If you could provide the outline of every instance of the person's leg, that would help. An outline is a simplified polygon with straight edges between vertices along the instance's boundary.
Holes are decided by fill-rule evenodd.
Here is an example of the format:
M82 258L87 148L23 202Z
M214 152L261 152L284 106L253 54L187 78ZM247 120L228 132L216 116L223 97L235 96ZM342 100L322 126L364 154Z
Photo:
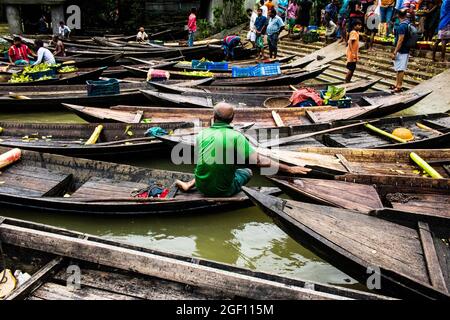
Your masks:
M436 61L436 54L438 47L438 46L441 41L440 39L437 39L433 47L432 60L432 61ZM443 47L444 49L445 51L445 47Z
M396 83L396 91L400 91L402 88L404 75L404 71L399 71L397 72Z
M193 46L192 33L193 32L189 31L188 40L188 46L191 47Z
M251 179L253 175L252 170L247 168L243 169L238 169L236 170L234 179L232 184L230 187L229 191L224 194L226 197L235 195L240 192L242 191L242 187L246 185Z
M349 62L348 61L347 66L348 71L346 75L345 82L347 83L351 82L351 80L353 76L354 72L356 68L356 62Z
M446 39L444 40L442 40L441 59L442 62L445 62L446 48L446 47L448 40Z
M272 35L268 35L267 38L269 50L269 58L272 58L273 51L272 42Z
M391 34L393 25L392 20L394 11L394 7L390 6L392 7L388 7L386 13L386 36L388 36Z
M275 34L273 40L273 47L274 57L272 58L276 59L277 58L277 54L278 38L278 34Z
M177 180L175 182L176 185L181 191L186 192L193 188L195 185L195 179L192 180L188 182L184 182L179 180Z

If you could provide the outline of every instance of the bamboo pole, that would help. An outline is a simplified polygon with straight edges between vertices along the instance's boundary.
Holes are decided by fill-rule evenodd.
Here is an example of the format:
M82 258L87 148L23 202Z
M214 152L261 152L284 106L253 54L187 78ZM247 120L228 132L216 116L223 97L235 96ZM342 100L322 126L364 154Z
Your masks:
M364 124L365 127L374 132L379 134L396 141L402 143L406 143L407 141L408 140L403 139L389 133L374 126L368 123Z
M416 123L416 124L419 128L424 130L429 131L436 134L437 135L442 135L443 133L439 131L429 127L421 123Z
M421 168L433 178L436 179L443 179L443 177L433 168L423 159L418 155L414 152L411 152L410 154L410 158Z
M96 143L99 137L101 132L103 129L103 125L100 125L96 127L93 133L86 143L84 144L87 145L92 145Z

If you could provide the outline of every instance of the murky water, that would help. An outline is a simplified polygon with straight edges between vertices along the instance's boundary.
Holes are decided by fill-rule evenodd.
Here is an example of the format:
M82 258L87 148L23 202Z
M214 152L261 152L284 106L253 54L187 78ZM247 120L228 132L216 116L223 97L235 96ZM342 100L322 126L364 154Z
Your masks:
M0 209L2 215L48 224L96 235L145 247L213 260L251 269L269 272L286 276L333 284L343 285L361 289L362 286L348 276L297 243L278 227L257 207L219 213L213 212L207 214L170 217L106 218L89 216L61 215L38 213L30 210ZM69 113L55 113L19 114L0 115L0 120L11 120L49 122L83 122L77 117ZM135 165L153 168L192 172L193 166L176 166L170 163L167 155L161 154L150 159L141 159L113 160ZM268 181L261 177L254 177L250 185L268 185Z

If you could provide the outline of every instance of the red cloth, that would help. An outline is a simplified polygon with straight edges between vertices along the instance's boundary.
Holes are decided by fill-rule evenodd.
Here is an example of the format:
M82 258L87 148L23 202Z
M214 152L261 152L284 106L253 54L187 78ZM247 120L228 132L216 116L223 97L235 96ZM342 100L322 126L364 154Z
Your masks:
M196 32L197 30L196 20L196 15L192 13L191 13L188 19L188 31L192 32Z
M299 89L293 93L290 99L292 105L294 106L310 98L315 102L317 106L321 106L323 104L323 100L320 98L320 94L318 92L311 88L303 88Z
M22 44L20 48L19 48L14 45L12 45L8 51L8 54L11 58L13 62L17 61L18 60L24 60L28 62L29 62L28 54L32 54L31 50L29 49L27 45L23 44Z

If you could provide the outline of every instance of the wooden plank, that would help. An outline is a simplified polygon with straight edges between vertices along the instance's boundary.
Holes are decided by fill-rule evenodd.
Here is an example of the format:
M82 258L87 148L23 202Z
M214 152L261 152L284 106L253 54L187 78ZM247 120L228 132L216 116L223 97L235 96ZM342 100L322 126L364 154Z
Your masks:
M441 291L448 292L446 284L439 262L434 244L433 239L428 223L418 222L418 227L423 250L429 276L432 286L436 288Z
M346 168L349 173L355 172L354 171L351 166L350 164L345 157L341 154L336 154L336 156L340 161L342 165Z
M140 123L140 122L142 119L143 115L143 111L141 110L140 110L136 112L135 118L134 118L132 123Z
M273 110L271 113L274 121L277 127L283 127L285 126L283 121L280 116L277 112Z
M231 295L256 299L343 299L341 297L308 289L293 286L213 268L152 254L81 239L76 239L61 235L3 224L0 228L4 242L24 246L29 248L58 254L77 259L157 277L159 278L211 289Z
M57 257L51 261L38 271L27 281L21 286L17 289L12 292L9 296L7 296L5 300L15 300L24 299L28 296L35 290L39 287L49 278L56 273L61 266L63 259L62 257Z
M319 121L320 120L316 117L315 113L309 110L306 110L306 114L309 119L310 119L312 123L318 123Z
M126 274L115 272L96 270L82 268L81 273L81 281L82 285L97 289L125 295L136 298L154 300L204 300L212 297L207 295L187 290L185 285L178 283L171 282L155 278ZM59 272L54 278L65 283L68 275L64 272ZM212 296L216 298L222 298L222 296Z
M139 299L120 294L110 292L91 288L87 287L83 287L78 290L71 290L66 286L50 282L45 284L33 293L33 296L41 299L48 300L139 300Z

